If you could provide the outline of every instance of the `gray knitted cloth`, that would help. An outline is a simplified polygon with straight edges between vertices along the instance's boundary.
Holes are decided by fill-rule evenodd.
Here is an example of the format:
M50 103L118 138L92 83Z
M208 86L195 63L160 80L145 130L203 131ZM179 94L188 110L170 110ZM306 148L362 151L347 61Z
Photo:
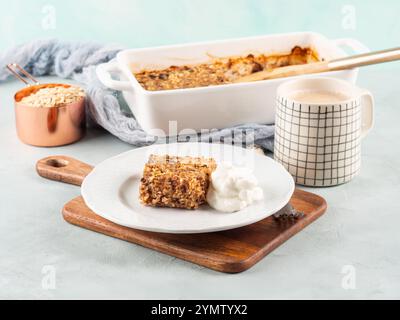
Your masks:
M114 45L102 45L91 43L63 42L52 39L35 41L0 52L0 83L5 81L11 77L10 72L4 67L9 63L17 63L29 72L35 76L53 75L61 78L77 80L85 88L88 98L87 108L90 119L120 139L135 146L143 146L166 141L150 135L143 131L134 117L124 103L119 93L103 86L97 78L95 70L97 65L112 60L122 48ZM236 127L212 131L208 134L204 134L194 138L203 142L232 140L233 133L242 132L252 137L246 137L247 142L253 143L267 150L273 151L273 142L274 126L270 125L250 124L244 124ZM183 140L178 137L176 139Z

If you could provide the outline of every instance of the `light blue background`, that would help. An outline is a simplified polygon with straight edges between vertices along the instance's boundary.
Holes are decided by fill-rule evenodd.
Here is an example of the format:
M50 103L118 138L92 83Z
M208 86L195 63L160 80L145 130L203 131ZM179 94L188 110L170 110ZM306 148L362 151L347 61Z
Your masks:
M356 38L373 50L400 46L400 0L274 0L116 0L70 0L66 1L54 0L0 0L0 51L13 45L40 38L57 38L69 40L94 41L104 43L114 43L129 47L141 47L232 38L273 33L300 31L317 31L331 38L341 38L345 37ZM400 62L377 66L372 68L400 68Z
M102 42L120 43L128 47L138 47L247 36L252 35L297 31L315 31L320 32L331 38L344 37L355 37L373 49L400 46L400 0L340 0L336 1L308 0L282 0L278 1L264 0L114 0L70 0L66 1L54 0L0 0L0 51L11 45L38 38L55 37L72 40L94 40ZM55 29L47 29L42 27L49 5L55 7L56 19ZM346 17L351 9L347 6L353 6L356 14L356 24L354 30L346 24Z

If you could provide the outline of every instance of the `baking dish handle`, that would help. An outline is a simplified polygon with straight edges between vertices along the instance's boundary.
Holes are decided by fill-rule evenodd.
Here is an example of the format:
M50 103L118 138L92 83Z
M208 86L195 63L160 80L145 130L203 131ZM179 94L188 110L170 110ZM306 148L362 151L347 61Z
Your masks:
M349 38L340 38L342 39L337 39L333 40L333 42L336 46L341 47L347 47L354 51L354 54L360 54L367 53L371 51L368 47L359 41L355 39Z
M111 75L111 72L120 73L122 73L121 72L118 66L117 62L113 61L111 62L110 62L98 65L96 69L96 72L99 79L106 87L116 90L123 91L128 91L132 90L132 86L129 81L121 81L113 79Z

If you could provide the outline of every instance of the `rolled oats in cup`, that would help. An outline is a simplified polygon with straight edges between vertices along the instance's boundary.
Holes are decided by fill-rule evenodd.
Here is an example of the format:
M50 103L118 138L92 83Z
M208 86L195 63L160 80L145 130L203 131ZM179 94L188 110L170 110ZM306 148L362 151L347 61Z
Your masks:
M83 89L77 86L64 84L38 84L26 87L15 94L15 107L17 134L21 141L27 144L44 147L60 146L72 143L81 139L85 132L86 121L85 120L85 93Z
M35 146L48 147L65 145L78 141L84 136L86 129L85 104L85 94L84 90L77 86L66 84L54 83L42 84L29 73L16 63L10 63L6 67L14 76L27 86L15 93L14 97L16 128L18 136L22 142Z
M80 100L85 96L84 90L77 86L71 86L64 86L44 87L33 93L21 99L20 103L28 107L33 107L38 108L40 107L45 108L58 107L78 102Z

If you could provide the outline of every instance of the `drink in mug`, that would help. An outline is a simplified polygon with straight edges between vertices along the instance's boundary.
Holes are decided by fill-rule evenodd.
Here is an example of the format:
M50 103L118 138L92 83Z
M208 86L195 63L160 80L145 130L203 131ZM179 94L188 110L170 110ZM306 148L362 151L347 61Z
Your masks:
M371 93L344 81L332 78L309 78L294 80L284 83L278 88L277 95L276 124L274 156L293 176L297 184L308 186L332 186L348 182L359 173L361 164L361 141L372 127L374 102Z

